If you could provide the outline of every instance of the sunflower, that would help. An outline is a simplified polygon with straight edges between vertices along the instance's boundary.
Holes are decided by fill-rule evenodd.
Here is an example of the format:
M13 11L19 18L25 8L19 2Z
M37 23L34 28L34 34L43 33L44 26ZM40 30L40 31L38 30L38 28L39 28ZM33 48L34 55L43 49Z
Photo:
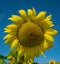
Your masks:
M55 60L51 60L50 59L49 64L55 64L56 63Z
M13 15L9 18L7 18L13 22L14 23L12 23L4 28L4 32L5 32L9 33L4 37L5 41L5 44L9 44L11 49L12 49L15 51L13 52L18 51L18 56L22 55L23 53L24 57L24 58L28 59L32 58L33 60L34 57L39 55L40 54L44 55L44 51L49 49L54 45L52 43L54 40L52 36L56 35L57 31L51 27L55 26L54 25L52 21L51 23L51 16L53 15L50 15L46 16L46 12L44 11L39 12L37 16L36 13L36 11L33 7L32 9L28 9L27 14L26 11L22 9L20 10L19 11L20 16L14 15Z

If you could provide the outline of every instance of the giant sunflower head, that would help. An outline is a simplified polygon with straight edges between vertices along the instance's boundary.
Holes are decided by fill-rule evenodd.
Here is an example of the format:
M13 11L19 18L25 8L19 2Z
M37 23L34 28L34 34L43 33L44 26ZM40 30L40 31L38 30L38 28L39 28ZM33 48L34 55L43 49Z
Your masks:
M34 57L39 55L40 54L45 55L43 54L45 50L47 50L54 45L52 43L54 40L52 36L53 36L58 32L52 28L54 25L52 21L51 23L51 15L46 16L46 12L44 11L39 12L38 16L37 14L36 16L36 11L33 7L32 9L28 9L27 14L25 10L19 10L19 12L20 16L14 15L13 15L9 18L7 18L13 22L13 23L5 27L7 28L3 29L5 30L5 32L9 33L3 38L6 39L5 43L8 44L10 44L10 48L13 49L14 47L14 51L18 51L18 55L21 55L22 52L27 59L31 58L35 58Z

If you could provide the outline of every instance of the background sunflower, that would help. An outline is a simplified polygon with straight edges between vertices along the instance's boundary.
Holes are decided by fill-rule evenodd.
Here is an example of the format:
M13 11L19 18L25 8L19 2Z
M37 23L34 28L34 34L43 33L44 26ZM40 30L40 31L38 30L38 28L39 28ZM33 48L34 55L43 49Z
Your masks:
M56 64L55 60L51 60L50 59L49 64Z

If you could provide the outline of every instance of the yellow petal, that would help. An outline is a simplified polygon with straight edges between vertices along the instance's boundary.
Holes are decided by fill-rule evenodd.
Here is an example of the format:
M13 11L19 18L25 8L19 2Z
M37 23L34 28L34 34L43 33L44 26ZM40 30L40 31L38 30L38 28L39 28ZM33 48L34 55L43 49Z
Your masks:
M22 51L20 50L18 53L19 56L22 55Z
M6 28L4 28L4 32L9 32L7 33L11 32L16 33L18 29L18 26L14 24L9 24L11 25L6 26Z
M7 19L10 20L17 24L21 24L19 23L24 21L22 19L21 17L16 15L12 15L12 17Z
M14 31L18 29L18 26L15 24L11 24L7 26L6 27L4 30L10 30L8 29L13 30L14 30Z
M12 34L8 34L3 38L5 39L9 38L13 36Z
M4 32L10 33L12 35L16 35L18 28L13 28L15 27L11 28L13 27L7 27L3 30L6 30Z
M48 44L45 40L44 45L47 45L48 47Z
M11 59L12 57L13 56L8 56L7 59Z
M8 44L9 42L9 40L7 40L3 43Z
M36 16L36 12L34 8L31 10L32 9L28 9L28 15L31 20L34 20Z
M49 25L47 26L53 27L54 26L53 22L49 21L45 22Z
M11 32L11 30L7 28L4 28L4 32Z
M44 50L48 50L50 48L46 45L43 46Z
M14 57L13 56L9 64L15 64L16 62Z
M45 21L50 21L52 19L52 15L47 16L44 20Z
M44 20L48 25L48 26L53 27L54 25L52 21L49 21L53 18L50 17L53 15L51 15L47 16Z
M46 12L43 12L43 11L39 13L36 17L36 21L37 21L41 20L45 18Z
M44 39L44 43L47 45L48 49L52 47L53 46L53 42L51 41L47 41L49 40Z
M8 44L9 44L13 42L13 40L9 39L8 39L3 43Z
M23 20L26 21L27 19L26 11L22 10L19 10L19 12Z
M46 34L52 35L53 36L57 34L57 30L55 30L51 29L51 30L46 31Z
M46 50L48 50L50 47L49 48L50 44L48 42L44 41L43 49L44 48Z
M18 26L15 24L11 24L5 27L13 28L17 28Z
M50 27L47 23L43 21L39 21L38 24L39 25L44 29L50 28Z
M45 38L49 41L53 41L52 42L54 41L53 37L47 34L44 34Z
M22 47L18 52L18 56L21 56L24 51L24 49Z
M33 11L30 9L28 9L28 15L31 20L33 17Z
M16 54L15 53L20 46L19 42L14 48L14 51L13 49L12 54Z
M12 49L13 48L18 44L18 39L15 39L12 43L10 48Z
M45 57L46 57L42 51L41 54Z
M36 17L36 10L33 8L32 10L34 18Z
M13 42L13 40L17 38L16 36L14 37L13 35L13 37L6 39L5 44L9 44Z

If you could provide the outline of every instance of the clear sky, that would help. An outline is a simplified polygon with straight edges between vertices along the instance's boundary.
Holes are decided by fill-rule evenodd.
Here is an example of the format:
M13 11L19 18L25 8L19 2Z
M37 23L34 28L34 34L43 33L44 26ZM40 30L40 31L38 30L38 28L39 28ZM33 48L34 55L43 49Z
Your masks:
M4 45L4 41L3 38L5 35L5 33L3 31L4 27L9 24L11 23L8 19L11 15L15 14L18 15L18 10L22 9L27 10L29 8L35 7L34 8L36 9L37 13L41 11L46 11L47 13L47 15L52 14L52 21L54 22L55 26L53 28L57 30L58 30L58 34L54 37L55 39L54 43L53 41L54 46L49 50L45 51L45 55L48 57L44 58L41 54L39 57L36 58L35 56L34 62L35 61L39 63L42 62L40 63L44 62L48 62L50 59L54 59L56 61L60 61L60 0L0 0L0 54L5 55L7 55L9 51L9 49L8 45Z

